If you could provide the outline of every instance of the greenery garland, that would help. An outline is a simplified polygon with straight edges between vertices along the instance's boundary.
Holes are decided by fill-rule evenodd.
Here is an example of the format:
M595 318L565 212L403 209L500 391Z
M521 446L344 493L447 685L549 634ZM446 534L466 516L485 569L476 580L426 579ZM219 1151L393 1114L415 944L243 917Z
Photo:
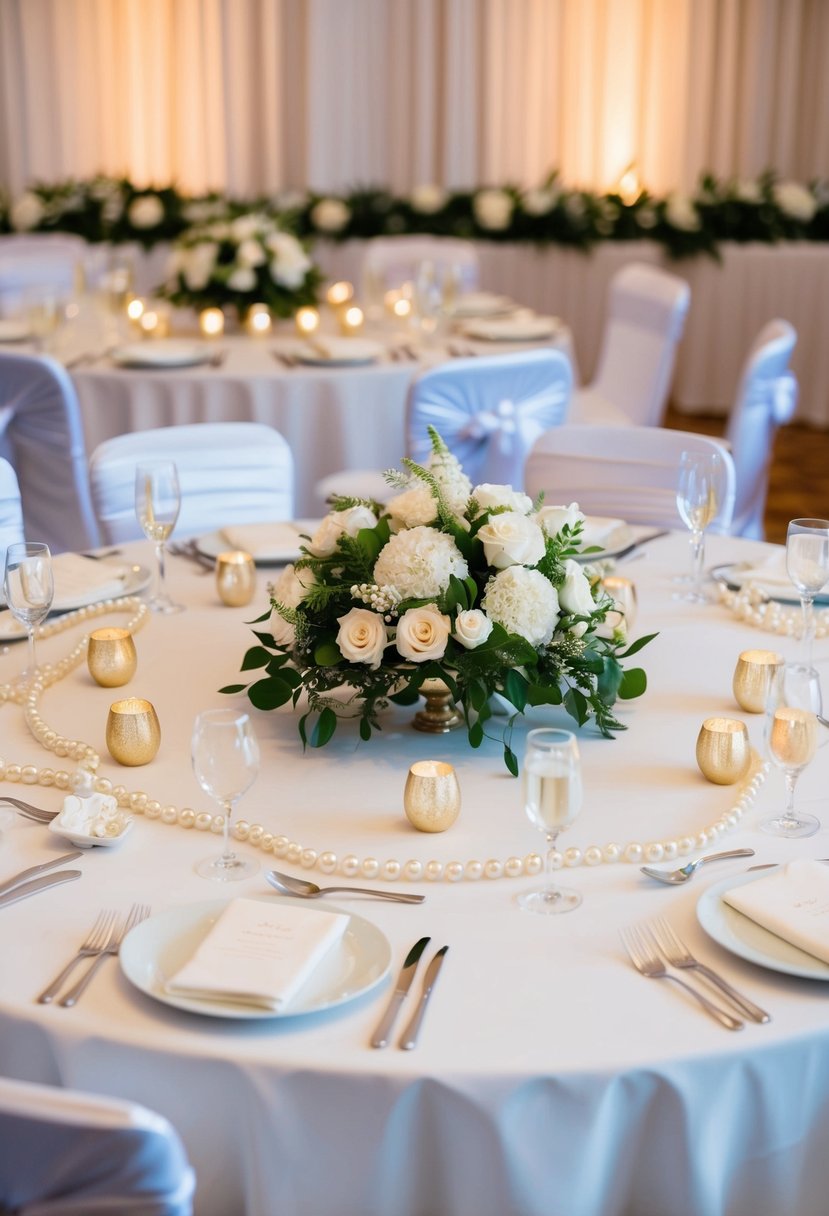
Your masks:
M80 235L90 242L137 242L148 249L158 243L173 241L195 226L254 212L270 215L302 239L326 238L336 241L408 234L427 234L497 242L516 242L589 249L604 241L653 240L676 259L703 254L717 258L720 244L726 241L772 243L785 240L829 241L829 181L819 180L806 185L780 179L772 170L756 178L719 180L709 172L702 176L693 194L658 197L643 190L635 197L565 188L554 171L541 186L528 190L510 186L456 192L425 185L404 198L381 188L359 188L340 194L290 191L254 200L240 200L219 194L191 197L171 186L138 188L127 179L105 177L34 184L15 200L0 191L0 232L65 232Z

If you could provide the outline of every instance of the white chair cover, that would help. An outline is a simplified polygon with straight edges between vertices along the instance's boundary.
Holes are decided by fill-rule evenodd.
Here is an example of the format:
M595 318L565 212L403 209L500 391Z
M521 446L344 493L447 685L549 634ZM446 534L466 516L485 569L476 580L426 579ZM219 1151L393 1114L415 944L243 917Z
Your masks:
M453 266L459 271L461 291L471 291L479 285L479 259L473 243L456 238L408 235L397 237L382 237L371 240L368 244L362 265L363 290L365 298L370 299L378 284L383 290L398 288L405 282L414 280L420 263L429 261L440 267Z
M677 345L681 337L690 301L690 288L683 279L653 266L633 262L616 273L611 282L606 319L596 373L592 382L573 395L581 408L597 407L602 400L614 403L637 425L657 426L662 420L671 384Z
M51 358L0 352L0 454L9 460L15 469L20 488L26 536L30 540L47 542L54 553L93 547L99 538L89 487L86 446L78 401L72 381L63 367Z
M422 373L412 385L407 404L407 451L416 460L425 461L431 449L427 426L435 426L474 484L486 482L523 487L525 457L540 434L563 423L569 407L572 387L572 368L566 356L559 350L542 349L488 357L454 360Z
M291 519L293 515L293 458L285 439L271 427L250 421L172 426L117 436L101 444L90 457L90 476L93 500L105 543L117 543L143 536L135 511L135 466L143 461L170 459L177 464L182 497L181 511L174 533L178 539L235 524Z
M79 283L79 272L89 247L82 237L65 234L6 235L0 238L0 315L10 315L20 311L25 303L26 293L34 288L54 288L62 295L69 296L75 292Z
M526 464L526 492L534 497L543 490L547 505L577 503L586 514L622 518L631 524L673 529L685 529L675 502L681 454L684 450L706 451L715 450L723 455L728 483L724 500L711 531L729 533L733 514L735 490L734 464L727 449L714 439L694 433L659 428L565 425L546 432L533 446Z
M5 553L10 544L24 541L25 537L19 487L14 469L7 460L0 458L0 579L5 565Z
M796 409L798 394L797 379L787 367L797 341L797 333L788 321L777 319L764 326L752 345L742 371L735 404L731 412L726 432L736 471L736 500L732 533L754 539L765 539L764 518L769 472L775 435L779 426L790 421Z
M0 1210L20 1216L191 1216L195 1179L179 1137L166 1119L134 1103L19 1081L0 1079Z

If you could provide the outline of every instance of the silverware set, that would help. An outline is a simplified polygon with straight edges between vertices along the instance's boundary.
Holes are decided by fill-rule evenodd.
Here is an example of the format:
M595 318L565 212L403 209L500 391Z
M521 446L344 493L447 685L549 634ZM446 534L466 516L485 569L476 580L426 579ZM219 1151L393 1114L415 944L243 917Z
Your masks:
M57 816L58 812L46 810L24 801L10 796L0 796L0 804L7 804L12 806L23 816L41 823L48 823Z
M399 1012L412 984L420 959L431 939L426 935L418 940L407 955L387 1007L370 1040L371 1046L375 1048L384 1048L388 1046L393 1028ZM427 967L418 1001L410 1019L400 1037L399 1045L402 1050L410 1050L415 1047L424 1016L438 975L449 947L444 945L432 957Z
M265 872L266 881L282 894L311 899L318 898L334 892L365 895L369 897L410 904L422 904L426 897L422 895L346 886L331 886L321 887L310 881L283 874L274 870Z
M625 928L620 931L622 942L635 969L646 978L666 979L681 987L691 995L711 1017L726 1028L735 1031L745 1028L742 1018L746 1017L761 1025L771 1021L771 1016L734 987L714 970L694 957L664 917L651 922ZM719 993L740 1016L736 1016L710 999L706 994L670 969L693 971Z
M114 911L103 910L99 913L84 940L73 957L55 978L36 998L38 1003L47 1004L52 1002L77 966L84 961L92 959L91 963L83 975L58 1002L63 1007L73 1007L87 987L107 957L116 956L127 933L150 915L150 906L134 903L125 919L121 922Z
M215 573L215 564L213 560L198 549L194 540L180 542L175 542L166 546L166 551L172 556L186 558L195 564L205 573Z

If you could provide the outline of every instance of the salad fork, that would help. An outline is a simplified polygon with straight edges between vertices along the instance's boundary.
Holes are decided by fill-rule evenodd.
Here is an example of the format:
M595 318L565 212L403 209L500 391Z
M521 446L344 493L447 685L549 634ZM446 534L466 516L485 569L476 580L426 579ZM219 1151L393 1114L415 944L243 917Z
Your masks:
M56 817L59 812L55 812L44 809L16 798L4 795L0 797L0 803L12 805L21 814L25 817L32 819L38 822L47 823Z
M639 927L630 927L620 931L623 944L635 969L648 978L669 979L689 992L715 1020L730 1030L742 1030L745 1023L726 1012L681 978L670 973L664 963L653 949L645 932Z
M669 964L679 969L690 969L696 971L723 992L723 993L742 1014L761 1024L766 1024L772 1020L769 1014L740 993L729 983L715 971L695 958L687 948L666 919L658 917L650 926L651 932L663 956Z
M74 1006L107 956L118 954L121 945L127 933L136 925L147 918L150 914L151 908L147 905L134 904L123 925L115 927L111 932L107 943L97 955L86 973L78 983L60 1000L59 1004L64 1007L70 1007Z
M72 971L82 959L98 955L107 944L116 918L115 912L102 909L75 955L48 986L36 997L37 1003L47 1004L52 1001Z

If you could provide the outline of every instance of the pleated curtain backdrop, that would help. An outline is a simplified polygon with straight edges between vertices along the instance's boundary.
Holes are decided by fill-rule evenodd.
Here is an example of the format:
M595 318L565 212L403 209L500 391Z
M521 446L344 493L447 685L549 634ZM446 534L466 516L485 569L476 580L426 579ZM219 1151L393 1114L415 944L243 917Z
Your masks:
M399 192L432 181L457 190L483 184L535 185L556 167L567 184L609 189L632 160L652 192L691 188L701 170L752 177L767 167L803 181L826 172L829 135L829 4L824 0L0 0L0 185L17 194L29 181L125 172L139 184L175 182L184 190L222 189L244 197L294 186L333 191L378 183Z

